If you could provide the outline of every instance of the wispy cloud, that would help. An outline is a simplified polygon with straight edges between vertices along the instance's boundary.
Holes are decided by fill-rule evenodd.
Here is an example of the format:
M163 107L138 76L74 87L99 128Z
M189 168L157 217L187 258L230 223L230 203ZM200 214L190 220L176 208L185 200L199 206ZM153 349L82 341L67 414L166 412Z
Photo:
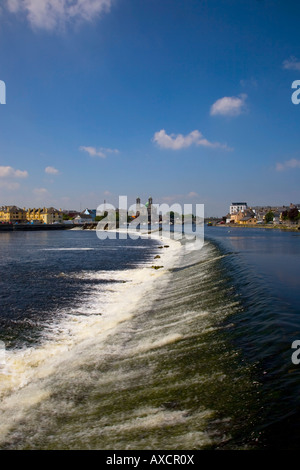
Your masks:
M300 71L300 60L293 56L290 57L290 58L284 61L282 65L284 69L291 70L293 70Z
M237 116L244 112L246 108L245 103L247 98L247 94L242 94L238 96L228 97L224 97L217 100L211 107L210 111L210 115L215 116L215 115L230 116Z
M41 197L42 197L48 194L48 190L46 188L40 187L42 188L37 188L33 189L33 192L36 196Z
M185 136L181 134L172 134L168 135L164 129L162 129L154 134L153 140L159 147L167 149L178 150L184 149L189 147L193 145L206 147L211 148L220 148L229 150L226 144L222 144L217 142L211 142L204 138L201 132L197 130L191 132Z
M28 172L25 170L17 170L13 168L10 166L0 166L0 178L25 178L28 176Z
M296 168L300 168L300 160L295 159L291 159L282 163L277 163L276 166L276 171L284 171L290 169Z
M45 168L45 173L52 175L57 175L59 174L59 170L51 166L49 166Z
M32 27L46 30L63 29L68 24L74 22L91 21L101 14L109 11L113 0L6 0L6 6L11 13L18 14L24 14Z
M2 180L0 180L0 188L3 188L7 190L15 190L19 189L20 185L18 182Z
M192 191L188 193L187 196L188 198L192 198L199 197L199 194L193 191Z
M19 182L15 181L17 179L23 179L27 177L28 177L28 172L25 170L14 169L13 167L9 166L0 166L0 188L3 188L7 190L15 190L19 189L20 185Z
M97 149L97 148L89 146L81 146L80 145L79 150L83 151L87 153L92 157L96 157L105 158L107 157L107 154L118 154L120 150L107 148L102 148L102 147Z

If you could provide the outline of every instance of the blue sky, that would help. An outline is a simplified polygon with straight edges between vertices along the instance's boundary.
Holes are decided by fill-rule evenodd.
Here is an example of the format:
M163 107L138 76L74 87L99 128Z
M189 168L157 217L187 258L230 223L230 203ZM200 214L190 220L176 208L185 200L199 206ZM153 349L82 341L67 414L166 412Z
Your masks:
M117 205L119 195L127 195L130 203L139 195L144 203L150 194L155 202L204 203L206 215L222 216L227 213L231 201L244 200L250 205L299 203L300 152L299 147L300 106L291 103L292 81L300 79L300 37L299 28L300 6L291 1L239 0L5 0L1 3L0 26L0 79L6 83L6 104L0 106L0 205L13 204L23 207L53 206L68 209L95 208L105 200Z

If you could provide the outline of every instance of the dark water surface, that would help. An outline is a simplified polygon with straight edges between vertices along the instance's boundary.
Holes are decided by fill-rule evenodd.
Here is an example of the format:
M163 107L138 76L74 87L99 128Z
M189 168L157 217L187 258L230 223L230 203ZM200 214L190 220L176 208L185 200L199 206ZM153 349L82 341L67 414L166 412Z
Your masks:
M262 442L266 447L283 448L297 448L300 443L300 366L294 365L290 359L295 349L291 349L292 341L300 339L300 233L266 229L244 228L206 227L206 240L213 240L228 257L225 263L228 268L239 296L244 312L237 316L233 336L246 357L257 363L260 374L259 380L262 384L261 394Z
M153 242L141 239L135 240L99 240L94 232L84 231L39 231L32 233L26 232L0 233L0 331L1 339L5 341L6 347L27 345L38 341L43 333L46 324L54 320L62 310L81 302L94 284L103 285L120 282L109 275L95 280L89 276L84 276L85 273L109 272L120 271L136 267L148 260L152 252Z

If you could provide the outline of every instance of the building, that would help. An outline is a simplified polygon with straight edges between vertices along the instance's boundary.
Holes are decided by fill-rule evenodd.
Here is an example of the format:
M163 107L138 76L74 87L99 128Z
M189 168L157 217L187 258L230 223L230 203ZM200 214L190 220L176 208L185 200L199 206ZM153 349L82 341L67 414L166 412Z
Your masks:
M229 212L224 218L226 224L231 223L232 219L231 220L231 215Z
M29 208L26 213L26 222L35 223L43 223L43 220L41 216L41 213L43 209L34 209L36 208L31 209Z
M292 211L297 214L296 209L300 213L300 208L298 204L292 204L292 203L287 206L282 205L266 206L252 206L251 208L247 206L247 203L233 203L230 207L230 214L224 217L224 221L226 218L226 223L245 224L265 224L269 217L266 220L266 215L271 212L272 214L272 218L269 223L271 222L276 225L281 224L285 221L294 223L297 222L297 216L289 220L288 213Z
M63 214L61 210L62 209L58 210L52 207L48 208L44 208L42 212L41 213L41 217L43 221L43 223L47 224L62 223L63 221Z
M88 223L92 223L95 219L93 212L86 209L86 210L82 212L74 218L74 224L78 224L80 225Z
M241 218L238 223L241 225L255 225L257 222L257 218L256 220L255 216L248 215L246 216Z
M281 223L282 219L282 212L274 211L273 214L273 222L274 224L278 224Z
M231 214L231 217L230 222L233 223L237 224L244 216L244 213L239 211L240 212L235 212Z
M143 203L141 206L141 202L140 197L136 198L136 212L135 217L141 216L141 218L146 222L147 220L149 224L151 221L151 212L154 216L154 219L157 215L157 212L155 207L153 205L153 200L150 196L144 206Z
M247 203L245 202L232 202L230 206L230 214L232 214L240 212L240 211L243 212L247 210Z
M254 211L250 209L245 209L247 210L235 212L231 214L230 222L232 223L244 225L247 224L256 224L257 220L256 215ZM228 218L227 216L226 221L227 223Z
M95 209L86 209L83 213L83 214L91 216L92 220L92 221L96 221L95 220L97 214L97 210Z
M2 206L0 209L0 222L3 223L22 223L26 222L26 210L20 208L16 206Z
M146 209L147 209L148 223L151 223L151 213L153 201L151 196L150 198L149 196L148 200L145 205Z
M41 209L42 208L34 209L36 208L31 209L29 208L26 213L26 221L30 223L38 223L47 224L62 223L63 219L63 214L61 210L58 210L52 207L48 208L43 207L45 208Z

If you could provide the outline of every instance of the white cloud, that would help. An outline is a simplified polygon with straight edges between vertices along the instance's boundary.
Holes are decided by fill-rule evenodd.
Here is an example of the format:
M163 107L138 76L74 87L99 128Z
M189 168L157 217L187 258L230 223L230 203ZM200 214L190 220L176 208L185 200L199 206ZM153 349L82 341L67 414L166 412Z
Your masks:
M198 197L199 197L199 194L193 191L189 192L191 193L188 193L187 197L191 198Z
M89 155L93 157L96 156L103 158L106 158L106 156L102 151L98 150L94 147L86 146L82 146L78 148L82 151L83 151L87 152Z
M291 70L295 70L300 71L300 60L293 56L290 57L290 58L284 61L282 65L284 69Z
M45 168L45 173L53 175L55 175L59 174L59 170L58 170L55 168L51 166L49 166Z
M0 178L25 178L28 176L28 172L24 170L25 171L20 170L16 170L10 166L0 166Z
M278 171L282 171L287 170L293 168L300 168L300 160L295 159L291 159L282 163L277 163L276 166L276 170Z
M236 97L224 97L217 100L211 107L210 113L213 117L215 115L232 116L236 116L241 114L245 109L245 103L247 96L246 94L242 94Z
M14 14L21 13L25 14L31 26L35 28L50 30L57 28L64 28L69 22L87 21L89 22L101 14L109 11L113 0L6 0L6 4L9 11Z
M34 190L33 188L33 192L36 196L41 197L47 194L48 194L48 192L46 188L35 188Z
M107 154L110 153L118 154L120 150L107 148L102 148L102 147L98 149L94 147L88 146L82 146L78 148L80 149L79 150L87 152L91 157L95 157L106 158Z
M103 148L99 149L102 150L107 153L110 153L119 154L119 150L117 149Z
M218 148L229 149L225 144L221 144L217 142L210 142L204 138L201 132L197 130L191 132L185 136L181 134L172 134L168 135L164 129L162 129L154 134L153 141L159 145L159 147L168 149L177 150L190 147L191 145L202 146L212 148Z

